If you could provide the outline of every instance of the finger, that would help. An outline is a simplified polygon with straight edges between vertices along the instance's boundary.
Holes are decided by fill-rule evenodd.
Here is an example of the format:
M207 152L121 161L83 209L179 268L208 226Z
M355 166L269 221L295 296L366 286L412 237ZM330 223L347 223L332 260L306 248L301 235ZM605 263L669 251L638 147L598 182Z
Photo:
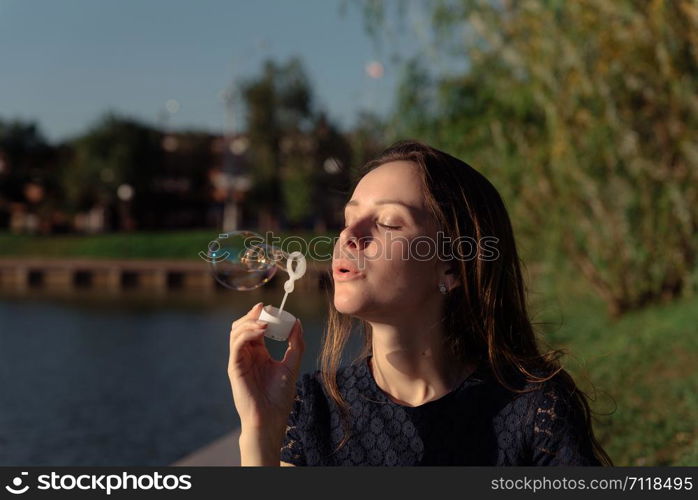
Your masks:
M239 333L245 330L252 328L266 327L269 324L265 321L254 319L245 319L232 328L230 333L232 337L238 337Z
M245 316L245 318L250 319L258 319L261 312L264 306L263 302L258 302L260 303L255 304Z
M257 342L256 336L262 337L264 332L246 332L245 337L236 341L232 345L227 370L230 377L237 377L242 375L261 363L265 363L270 356L267 351L262 340L262 347L254 346L251 344ZM251 352L252 348L256 353Z
M268 325L267 321L256 319L244 319L238 323L235 327L231 329L231 333L235 335L241 331L246 329L260 327L260 326L264 327Z
M258 319L259 316L263 307L263 301L256 304L243 316L234 321L231 325L231 329L235 328L238 325L244 321L250 319Z
M246 320L238 325L233 329L231 330L230 335L229 342L231 346L236 339L246 332L251 331L256 331L260 330L264 331L268 326L266 322L258 320L253 320L249 319L251 320Z
M303 336L303 329L300 320L296 320L288 339L288 345L281 363L285 364L290 369L295 373L299 370L303 353L305 348L305 344Z
M264 347L263 337L265 330L254 329L252 330L247 330L234 339L230 347L230 361L233 362L237 361L239 352L245 344L259 344Z

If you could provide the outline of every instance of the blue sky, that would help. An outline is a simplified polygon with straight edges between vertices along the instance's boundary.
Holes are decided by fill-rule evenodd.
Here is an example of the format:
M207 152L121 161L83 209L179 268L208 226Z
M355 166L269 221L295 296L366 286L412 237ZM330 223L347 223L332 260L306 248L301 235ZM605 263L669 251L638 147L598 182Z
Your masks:
M281 62L294 55L302 56L319 102L340 125L350 126L360 108L386 113L391 103L400 67L389 60L392 53L407 55L414 52L418 44L411 36L393 35L388 50L381 48L365 33L360 7L347 1L343 10L341 0L256 0L252 1L124 0L0 0L0 118L36 120L49 140L58 141L80 133L109 109L156 123L169 99L177 99L181 108L169 119L172 128L201 128L220 133L226 126L226 113L219 94L234 80L257 73L264 59L272 57ZM378 80L367 77L364 65L377 59L385 64L385 76Z

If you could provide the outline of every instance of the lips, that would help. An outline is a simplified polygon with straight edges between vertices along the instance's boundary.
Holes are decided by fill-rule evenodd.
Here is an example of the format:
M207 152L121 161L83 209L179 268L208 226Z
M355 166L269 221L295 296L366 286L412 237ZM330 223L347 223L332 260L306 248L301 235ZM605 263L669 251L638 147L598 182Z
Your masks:
M348 260L343 259L339 259L334 261L332 266L333 276L336 280L343 280L357 278L363 276L363 273L359 272L357 266L352 262Z

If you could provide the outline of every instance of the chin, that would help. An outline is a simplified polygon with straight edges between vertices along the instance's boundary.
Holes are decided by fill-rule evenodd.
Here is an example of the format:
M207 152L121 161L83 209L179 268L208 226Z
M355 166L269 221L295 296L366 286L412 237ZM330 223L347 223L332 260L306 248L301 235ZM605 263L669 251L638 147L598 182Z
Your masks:
M379 321L387 319L388 315L386 314L385 307L378 304L368 296L357 296L352 294L344 293L339 294L335 292L334 299L334 306L337 311L342 314L347 315L366 321Z
M360 296L360 294L353 293L347 290L343 290L339 291L335 288L334 299L334 307L339 313L355 316L360 316L362 311L366 310L368 304L365 296Z
M339 299L335 296L334 302L334 306L337 311L342 314L355 315L360 312L362 308L360 304L355 304L354 301L349 300Z

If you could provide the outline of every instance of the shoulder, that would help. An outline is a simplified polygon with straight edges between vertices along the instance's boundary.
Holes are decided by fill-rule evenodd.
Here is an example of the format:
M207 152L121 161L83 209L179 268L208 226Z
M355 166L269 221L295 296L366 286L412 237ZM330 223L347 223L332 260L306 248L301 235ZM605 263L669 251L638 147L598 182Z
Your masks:
M304 429L314 429L308 432L314 433L319 426L323 426L336 420L337 403L330 395L324 384L321 370L315 370L310 372L302 373L296 381L296 391L291 418L294 424ZM341 367L337 372L337 388L347 403L351 404L347 395L354 394L358 374L355 367Z
M532 389L529 398L534 410L533 421L541 432L551 431L554 426L562 423L577 422L584 417L584 409L581 403L581 394L568 374L559 373L550 379L544 382L531 385Z
M564 370L550 377L550 373L537 369L530 372L532 377L528 378L519 372L514 375L506 376L507 384L512 390L506 390L515 399L521 399L529 403L539 405L546 408L554 407L557 403L561 406L565 403L571 403L579 399L579 392L572 378ZM490 378L496 386L504 387L492 373ZM540 381L532 380L533 378L542 380Z
M528 400L529 416L526 432L533 462L537 465L599 465L598 461L594 455L591 439L591 425L588 413L588 407L584 402L584 397L567 373L559 373L549 380L539 384L529 393Z
M512 385L520 392L512 393L512 401L520 408L525 408L530 423L537 427L543 432L550 430L554 424L573 419L583 418L583 408L579 391L570 376L564 372L559 372L549 379L539 382L528 379L522 375L518 376ZM536 378L545 379L548 375L540 370L531 372Z
M297 393L296 399L302 403L306 411L317 411L321 408L332 410L337 404L329 394L320 370L315 370L301 375L296 383ZM351 405L354 401L359 399L359 395L370 388L369 375L365 363L356 362L340 367L336 373L336 388L347 403Z
M506 426L510 428L517 427L522 428L524 439L529 443L547 436L551 437L564 431L573 430L583 432L587 426L585 409L582 397L570 376L561 372L546 380L540 382L532 381L521 374L507 378L507 388L493 376L487 391L498 409L496 418L506 420ZM539 370L531 372L536 378L545 379L547 375Z
M368 377L368 372L365 363L359 362L354 363L342 366L337 370L336 377L336 381L340 390L347 390L356 385L362 385L362 381L366 381ZM322 373L319 369L314 371L305 373L300 376L297 383L298 388L307 391L311 391L321 389L323 385Z

